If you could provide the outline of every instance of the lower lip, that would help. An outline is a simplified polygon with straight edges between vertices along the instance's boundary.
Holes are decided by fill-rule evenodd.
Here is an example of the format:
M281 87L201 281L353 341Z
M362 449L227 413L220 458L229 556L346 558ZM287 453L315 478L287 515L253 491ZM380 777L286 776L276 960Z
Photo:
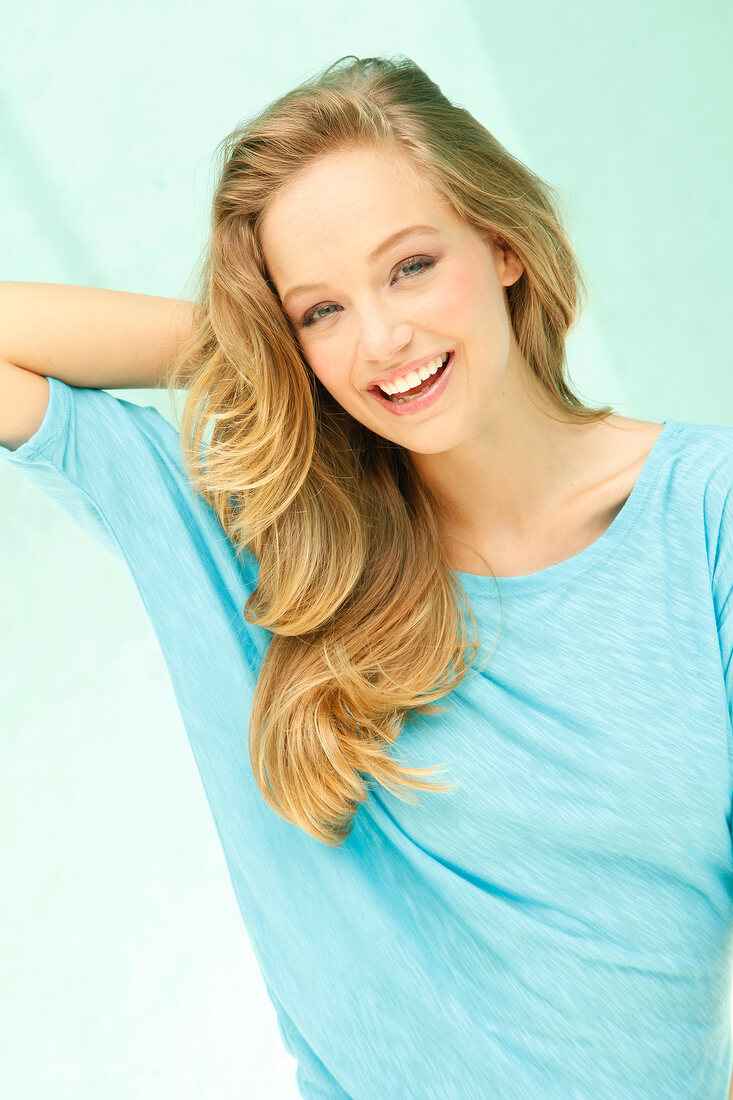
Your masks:
M427 391L411 400L397 403L391 401L377 388L369 391L377 402L394 414L404 416L419 412L434 404L444 391L451 375L455 352L451 350L449 358L439 378Z

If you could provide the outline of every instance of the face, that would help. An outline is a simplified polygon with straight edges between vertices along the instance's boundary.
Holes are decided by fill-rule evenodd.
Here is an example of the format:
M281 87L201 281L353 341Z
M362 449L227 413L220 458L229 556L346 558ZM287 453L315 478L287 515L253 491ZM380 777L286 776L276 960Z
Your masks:
M302 171L270 202L262 222L262 246L268 271L297 336L305 360L326 389L349 414L377 434L420 454L438 453L458 445L482 430L482 420L502 385L510 354L516 351L504 287L516 282L523 270L519 259L464 223L429 185L408 182L390 156L380 150L351 149L329 154ZM394 402L374 396L374 380L410 371L410 364L429 360L450 351L449 363L424 382L431 386L422 400ZM401 229L422 225L380 250L379 246ZM411 388L423 379L413 374Z

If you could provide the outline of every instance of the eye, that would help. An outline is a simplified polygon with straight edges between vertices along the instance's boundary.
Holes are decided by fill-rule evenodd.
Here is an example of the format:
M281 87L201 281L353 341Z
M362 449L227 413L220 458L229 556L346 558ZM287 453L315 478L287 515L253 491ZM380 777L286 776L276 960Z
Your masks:
M421 270L417 271L410 275L404 276L403 278L411 279L424 273L424 271L434 266L436 261L433 257L425 256L416 256L403 261L398 268L398 272L407 267L421 266ZM304 314L300 322L301 327L308 327L334 314L318 317L317 315L321 310L330 308L331 303L327 303L315 307Z

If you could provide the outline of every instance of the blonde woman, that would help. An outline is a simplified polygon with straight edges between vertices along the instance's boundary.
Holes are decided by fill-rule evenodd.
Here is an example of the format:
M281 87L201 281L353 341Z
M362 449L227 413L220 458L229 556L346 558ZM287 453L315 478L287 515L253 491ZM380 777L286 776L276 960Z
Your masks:
M126 561L155 628L225 852L236 895L305 1098L352 1100L473 1100L511 1097L634 1100L725 1097L731 1074L731 702L733 698L733 428L674 421L639 422L581 402L565 374L567 332L578 317L584 284L551 190L410 60L346 57L278 100L227 137L195 303L83 288L9 283L1 289L0 437L4 457ZM185 393L179 430L157 413L104 392L123 386L165 386Z

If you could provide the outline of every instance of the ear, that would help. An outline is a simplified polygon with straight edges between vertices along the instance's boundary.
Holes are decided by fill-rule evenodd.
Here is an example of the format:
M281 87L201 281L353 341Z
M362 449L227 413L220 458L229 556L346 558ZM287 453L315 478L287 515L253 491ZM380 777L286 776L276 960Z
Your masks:
M496 257L498 266L499 276L503 286L513 285L525 271L523 263L507 242L501 236L493 234L492 246L497 250Z

